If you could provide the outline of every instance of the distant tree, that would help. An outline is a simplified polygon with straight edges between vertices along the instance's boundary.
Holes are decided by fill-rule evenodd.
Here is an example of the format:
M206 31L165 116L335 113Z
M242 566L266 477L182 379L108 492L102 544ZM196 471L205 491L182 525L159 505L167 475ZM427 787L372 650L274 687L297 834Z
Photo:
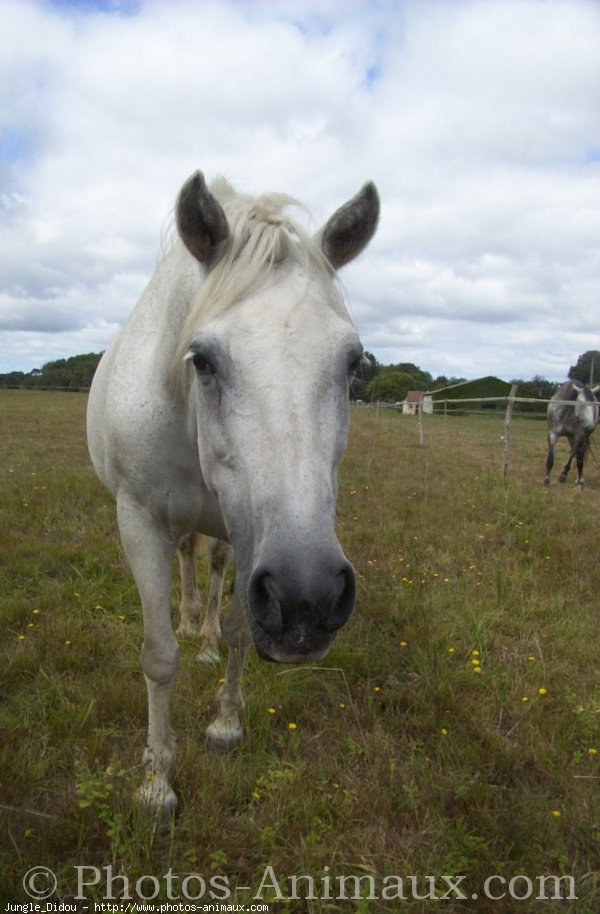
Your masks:
M46 387L65 389L81 388L86 389L90 387L95 371L102 354L89 353L64 359L55 360L44 364L41 369L33 369L28 375L21 372L12 372L0 375L0 386L23 386Z
M74 388L89 388L99 361L102 354L89 353L46 363L42 368L42 373L38 380L40 386L54 387L67 389Z
M397 402L404 400L408 391L414 389L420 389L417 380L414 376L405 372L394 370L386 370L377 375L367 386L364 394L364 398L370 401Z
M37 380L38 387L39 386L69 389L70 373L65 359L59 359L44 364L40 375Z
M384 370L403 372L413 377L415 383L413 388L425 391L430 389L433 382L433 377L429 372L424 371L413 363L399 363L390 366Z
M542 376L536 375L531 380L527 381L520 379L516 379L510 382L518 385L518 396L527 398L550 399L560 386L558 383L550 381Z
M0 375L0 384L4 387L21 387L26 383L27 375L20 371L13 371Z
M452 376L450 377L443 375L438 375L432 382L431 390L436 390L463 383L467 380L463 377L456 377Z
M569 378L578 380L585 384L589 384L591 379L594 385L600 382L600 351L594 350L590 350L579 356L576 364L570 367L568 375Z

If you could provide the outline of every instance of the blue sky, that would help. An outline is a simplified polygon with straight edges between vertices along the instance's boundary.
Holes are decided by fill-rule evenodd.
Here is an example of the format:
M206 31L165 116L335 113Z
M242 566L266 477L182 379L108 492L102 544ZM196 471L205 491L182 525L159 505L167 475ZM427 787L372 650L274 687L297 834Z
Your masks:
M2 0L0 7L3 53L0 67L0 371L33 369L52 359L104 349L126 319L154 267L178 187L194 169L226 174L241 191L280 190L301 198L313 214L315 229L369 177L377 182L382 200L381 228L368 251L341 276L364 345L383 362L412 361L436 375L563 378L580 353L600 345L600 3L593 0L230 0L139 0L135 2Z

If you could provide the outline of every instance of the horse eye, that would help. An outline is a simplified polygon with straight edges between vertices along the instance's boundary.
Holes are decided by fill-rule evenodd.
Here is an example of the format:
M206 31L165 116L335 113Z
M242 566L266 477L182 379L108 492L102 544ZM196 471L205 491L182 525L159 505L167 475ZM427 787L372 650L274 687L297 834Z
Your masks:
M195 352L192 359L194 366L199 374L208 376L217 373L211 362L200 352Z
M349 365L348 370L350 376L354 376L358 371L360 367L362 359L362 356L358 356L351 361Z

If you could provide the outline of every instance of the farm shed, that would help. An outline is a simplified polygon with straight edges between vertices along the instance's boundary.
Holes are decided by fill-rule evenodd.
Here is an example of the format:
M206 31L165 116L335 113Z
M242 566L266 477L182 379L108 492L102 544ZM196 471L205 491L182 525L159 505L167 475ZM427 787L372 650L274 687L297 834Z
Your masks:
M502 380L494 376L487 376L482 378L453 385L432 392L431 396L434 406L438 409L445 409L449 411L478 410L494 410L498 408L503 409L503 404L496 402L495 398L508 397L511 389L511 383ZM456 401L458 400L466 400L481 401L464 404L453 402L444 403L444 401Z
M420 409L426 413L432 413L431 395L423 391L408 391L402 406L402 410L403 414L413 415L417 415Z

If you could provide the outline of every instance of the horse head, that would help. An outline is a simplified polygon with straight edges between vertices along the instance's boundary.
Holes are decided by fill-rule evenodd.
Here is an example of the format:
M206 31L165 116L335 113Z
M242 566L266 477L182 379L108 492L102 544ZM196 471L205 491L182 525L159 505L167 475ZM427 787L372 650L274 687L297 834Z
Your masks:
M349 383L361 359L363 348L341 297L335 271L355 258L372 238L378 221L379 201L374 184L366 184L355 197L335 212L317 235L311 236L284 214L284 207L295 201L277 194L254 198L239 197L221 186L211 192L198 172L182 187L176 209L178 230L184 245L205 271L205 280L184 329L183 344L189 377L188 394L195 418L200 466L207 489L217 497L227 532L236 554L236 587L258 652L264 658L279 661L309 660L324 657L337 631L351 615L355 597L355 574L334 533L338 466L347 442Z

